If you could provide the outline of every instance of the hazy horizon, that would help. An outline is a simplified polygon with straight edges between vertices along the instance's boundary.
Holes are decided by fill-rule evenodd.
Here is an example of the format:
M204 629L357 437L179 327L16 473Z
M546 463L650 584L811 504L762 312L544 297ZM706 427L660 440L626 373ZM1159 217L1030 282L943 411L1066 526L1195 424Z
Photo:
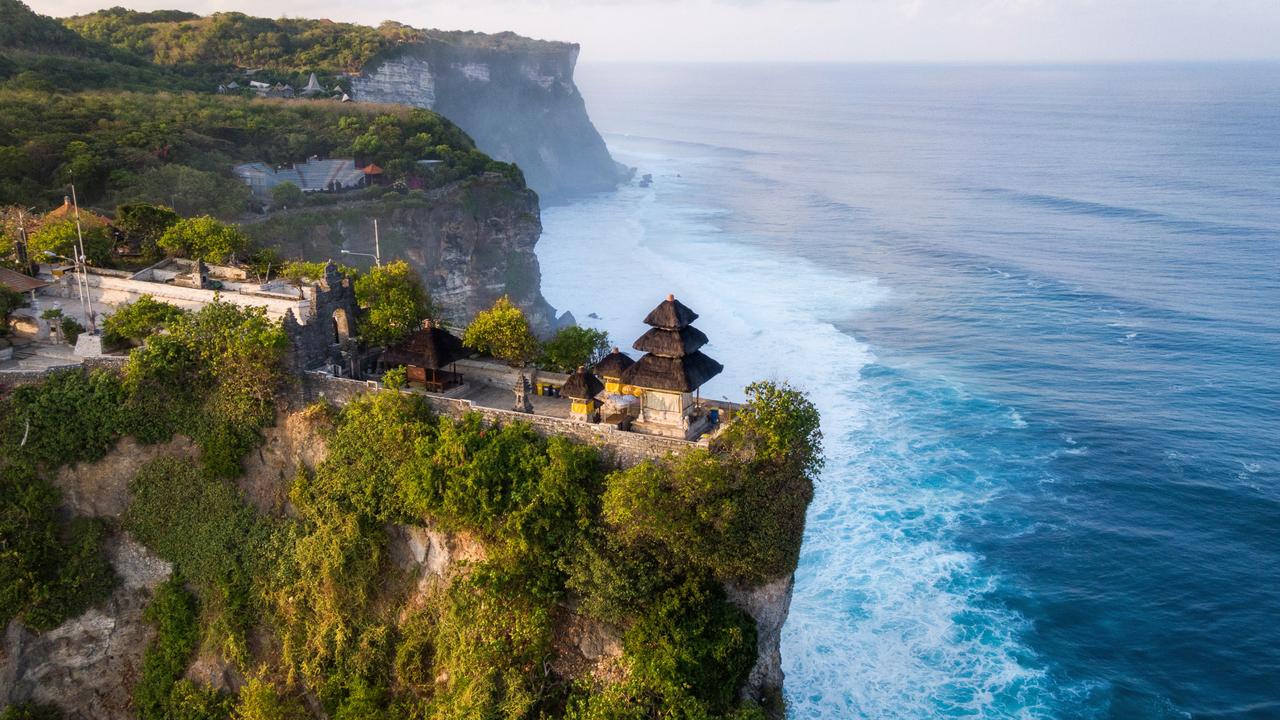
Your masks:
M416 3L395 0L376 6L353 6L335 1L254 3L243 0L134 0L126 5L137 10L180 9L204 14L229 10L266 17L308 17L375 25L389 19L420 27L488 32L512 31L525 36L579 43L588 62L790 62L1023 64L1238 61L1280 60L1280 3L1263 0L1112 0L861 0L649 0L641 3L618 0L476 0L462 5L432 1ZM117 4L110 0L31 0L33 10L58 17L94 11Z

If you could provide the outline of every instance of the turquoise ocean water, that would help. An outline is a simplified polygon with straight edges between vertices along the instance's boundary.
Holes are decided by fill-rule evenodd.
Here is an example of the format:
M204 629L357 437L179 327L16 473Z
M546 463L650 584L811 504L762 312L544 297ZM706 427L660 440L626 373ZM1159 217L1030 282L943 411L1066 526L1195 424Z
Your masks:
M783 648L789 705L795 718L1280 718L1280 120L1280 65L1076 67L582 66L577 73L590 112L617 159L655 177L652 188L631 187L544 211L545 233L538 249L546 298L629 347L646 312L670 291L694 308L725 371L704 394L734 398L754 378L786 378L810 391L823 413L829 460L813 505Z

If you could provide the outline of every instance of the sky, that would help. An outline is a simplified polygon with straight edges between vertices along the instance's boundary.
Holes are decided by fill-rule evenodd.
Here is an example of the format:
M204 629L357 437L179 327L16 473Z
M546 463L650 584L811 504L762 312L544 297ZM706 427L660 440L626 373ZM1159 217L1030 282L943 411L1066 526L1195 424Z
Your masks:
M388 18L419 27L495 32L509 30L536 38L577 42L582 46L580 62L787 62L1082 62L1280 59L1280 0L383 0L377 3L334 0L26 0L38 12L62 17L118 4L137 9L177 8L202 13L233 10L271 17L317 17L375 25Z

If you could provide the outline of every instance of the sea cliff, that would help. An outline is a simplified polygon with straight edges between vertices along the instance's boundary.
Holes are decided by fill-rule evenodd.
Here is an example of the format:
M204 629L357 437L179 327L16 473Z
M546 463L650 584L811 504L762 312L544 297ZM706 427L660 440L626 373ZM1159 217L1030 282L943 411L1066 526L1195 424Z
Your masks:
M534 40L507 33L491 35L429 31L427 40L400 45L375 57L351 83L353 96L356 101L405 104L437 110L467 132L483 151L496 159L518 164L530 185L546 201L558 201L575 195L613 189L626 171L611 158L604 142L587 115L584 100L572 79L580 48L575 44Z
M373 253L373 221L378 220L383 261L405 259L420 272L434 301L447 321L462 326L504 294L523 309L534 326L544 331L555 325L555 311L541 295L539 265L534 249L541 232L537 195L494 173L427 192L389 193L379 200L339 203L335 205L274 212L243 227L258 241L277 248L285 256L321 261L332 259L363 267L372 261L360 256L343 256L342 249L363 253Z

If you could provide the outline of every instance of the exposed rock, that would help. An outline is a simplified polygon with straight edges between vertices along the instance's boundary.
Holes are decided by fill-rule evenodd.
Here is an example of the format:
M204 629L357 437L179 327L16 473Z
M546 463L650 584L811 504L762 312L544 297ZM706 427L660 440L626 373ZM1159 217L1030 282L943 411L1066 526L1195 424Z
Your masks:
M277 415L277 424L265 430L263 443L248 455L243 464L244 472L237 482L249 504L262 514L283 514L287 512L288 491L300 467L313 471L328 454L327 444L320 430L328 421L323 412L309 410Z
M576 679L590 677L599 685L616 683L625 679L626 668L622 661L623 649L620 629L580 613L575 605L557 608L555 620L554 644L555 654L551 664L552 669L561 677Z
M446 33L434 31L432 39L399 47L391 57L378 57L352 85L353 98L358 101L407 104L439 111L467 132L481 150L497 159L519 164L530 186L546 200L555 200L615 188L625 170L611 159L604 142L587 115L585 103L572 79L580 47L574 44L533 40L510 34Z
M782 627L788 615L794 583L794 575L788 575L760 586L751 588L726 586L726 593L730 601L753 617L756 623L758 658L742 691L742 696L759 702L768 707L782 688L784 676L781 664L780 640Z
M99 461L62 467L54 479L54 484L62 491L64 504L77 514L110 518L116 518L123 514L129 503L128 485L141 466L159 457L195 458L199 450L188 437L176 436L166 443L153 445L142 445L130 437L122 438L112 451Z
M245 684L245 679L238 669L232 663L221 657L216 653L202 652L191 665L184 676L193 682L210 687L216 690L232 693L237 693Z
M406 259L421 273L435 303L442 308L446 321L465 325L477 313L505 294L524 310L537 329L549 329L554 321L554 311L540 293L540 271L534 248L541 232L537 195L495 174L481 178L455 183L426 194L392 195L389 200L342 204L327 208L293 210L275 213L245 227L258 241L279 247L284 255L316 260L339 258L342 248L367 250L373 218L379 220L383 261Z
M10 623L5 634L0 665L0 705L30 701L56 704L69 720L113 720L133 717L130 708L130 692L140 670L143 655L155 632L141 615L155 588L171 574L170 565L124 534L113 539L107 547L111 563L122 582L104 604L43 634L34 634L16 621Z
M388 528L388 554L393 564L406 574L412 584L409 601L405 605L404 615L420 606L432 589L440 586L466 567L478 564L486 559L487 553L482 543L468 532L450 533L430 527L403 525L393 525Z

